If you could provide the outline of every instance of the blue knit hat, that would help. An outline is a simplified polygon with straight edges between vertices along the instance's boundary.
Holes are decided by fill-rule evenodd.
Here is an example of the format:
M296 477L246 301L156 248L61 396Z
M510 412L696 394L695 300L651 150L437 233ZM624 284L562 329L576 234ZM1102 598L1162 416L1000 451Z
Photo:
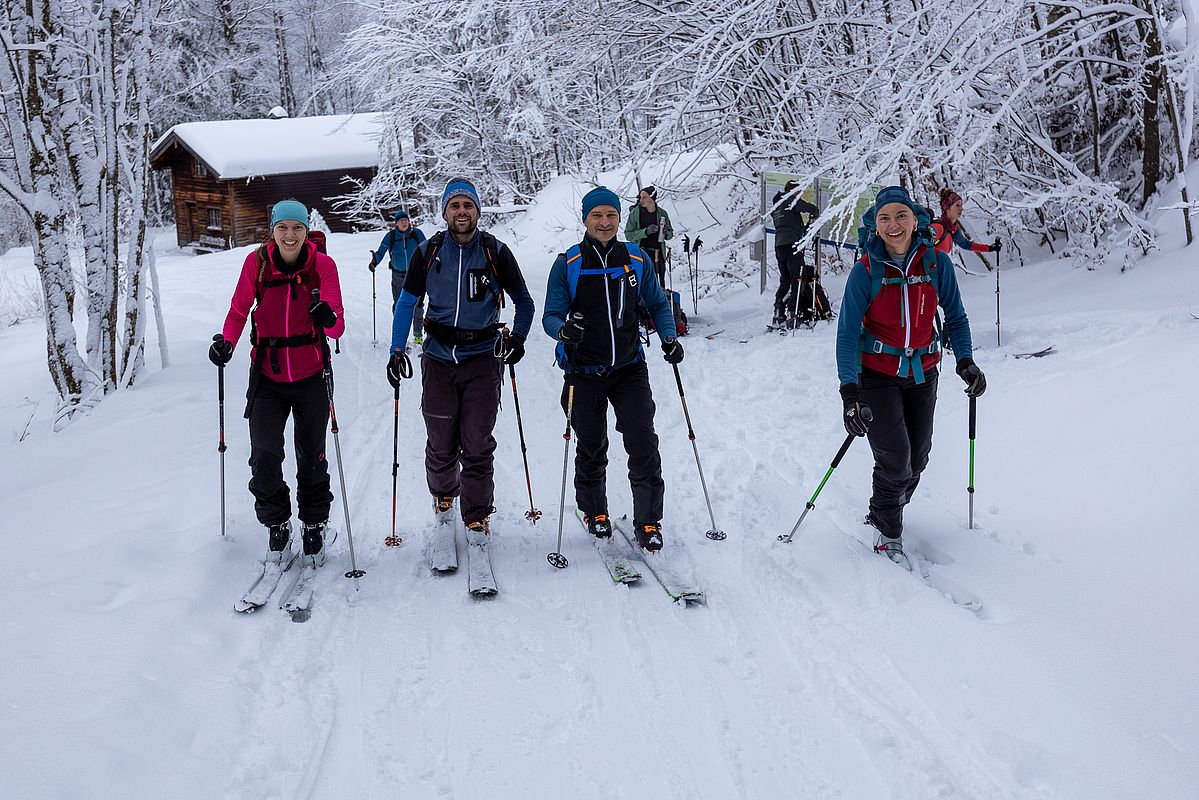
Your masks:
M613 207L619 212L620 208L620 200L616 193L604 186L597 186L582 197L582 217L585 221L588 215L595 207L605 205Z
M461 196L469 197L481 211L481 204L477 190L473 183L468 179L461 177L457 177L450 180L443 193L441 201L442 213L444 215L446 207L453 198Z
M877 216L878 211L884 206L891 203L900 203L907 206L913 213L917 213L917 206L911 198L909 192L904 188L900 186L888 186L878 192L873 208L874 215Z
M309 214L307 208L298 201L289 199L276 203L272 209L270 223L272 230L280 221L298 221L307 229L309 225Z
M397 221L401 219L409 217L409 213L404 209L400 209L395 211L393 215L393 221Z

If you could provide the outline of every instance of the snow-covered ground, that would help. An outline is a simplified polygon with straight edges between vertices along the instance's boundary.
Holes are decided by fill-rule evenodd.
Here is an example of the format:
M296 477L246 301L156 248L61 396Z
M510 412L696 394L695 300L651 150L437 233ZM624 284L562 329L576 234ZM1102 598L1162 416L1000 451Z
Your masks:
M995 347L993 277L962 278L988 393L979 401L976 530L967 530L967 403L956 375L943 378L932 461L908 514L908 540L924 555L934 589L867 550L870 532L859 524L871 483L868 447L854 444L791 545L780 544L843 439L830 325L787 338L763 333L771 302L753 287L702 299L681 369L718 524L730 534L724 543L704 539L708 519L673 377L655 349L649 354L665 462L667 542L684 541L710 600L705 607L676 608L654 583L615 588L573 519L566 522L567 570L551 569L562 458L561 378L538 324L518 373L536 502L546 516L531 527L508 383L500 423L493 547L499 597L477 602L466 595L466 575L433 576L421 555L432 518L422 470L423 435L417 383L404 384L400 406L400 549L382 546L390 530L392 399L383 375L388 319L379 314L380 347L371 347L371 281L365 258L377 235L332 235L350 322L335 363L341 442L358 562L368 572L354 591L344 533L335 546L309 622L297 625L272 607L246 618L231 610L266 545L246 489L248 442L241 411L248 364L244 342L227 374L229 536L219 536L216 376L205 355L247 250L192 258L173 250L172 231L158 241L172 363L56 435L43 424L51 399L38 320L0 329L0 545L0 608L0 797L13 798L913 798L1192 798L1199 795L1199 639L1194 618L1194 393L1199 304L1195 258L1176 237L1129 274L1042 264L1003 272L1003 347ZM588 187L560 180L501 237L512 244L539 304L553 255L578 238L577 200ZM723 197L666 204L680 227L714 242ZM614 511L628 510L629 492L616 437L609 483ZM29 250L0 255L5 286L27 280ZM1037 360L1011 357L1053 344L1057 353ZM841 279L827 280L835 306ZM949 598L982 602L974 612ZM705 264L732 256L705 251Z

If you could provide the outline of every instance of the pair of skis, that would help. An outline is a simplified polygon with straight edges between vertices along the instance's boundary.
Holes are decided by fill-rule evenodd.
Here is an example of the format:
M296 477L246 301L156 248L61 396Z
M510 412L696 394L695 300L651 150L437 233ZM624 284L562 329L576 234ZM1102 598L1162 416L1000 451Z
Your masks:
M670 558L669 551L647 552L635 544L627 515L620 518L612 520L614 535L603 538L588 535L600 556L614 583L633 584L641 579L644 571L649 572L661 585L671 599L686 605L704 602L704 596L693 576L680 560ZM681 551L681 543L675 541L670 545L676 553ZM586 530L583 512L576 510L577 517ZM617 534L623 539L626 548L617 541Z
M288 558L277 560L265 559L259 563L259 572L233 608L240 613L252 613L270 602L280 584L284 584L284 589L279 595L279 608L288 613L293 622L305 622L310 618L315 582L322 568L311 565L306 558L294 551L289 551ZM337 541L338 530L328 526L325 531L325 547Z
M268 604L285 577L291 576L279 598L279 608L287 612L294 622L304 622L310 618L313 595L313 586L320 569L309 564L302 564L297 568L293 567L303 559L293 551L289 558L278 561L266 560L260 563L260 572L233 608L240 613L252 613Z
M459 565L457 547L458 517L454 510L434 512L436 519L432 535L430 549L430 567L433 572L440 574L451 574L457 571ZM468 567L468 592L475 597L489 597L498 593L498 587L493 572L488 544L477 545L468 543L466 547Z

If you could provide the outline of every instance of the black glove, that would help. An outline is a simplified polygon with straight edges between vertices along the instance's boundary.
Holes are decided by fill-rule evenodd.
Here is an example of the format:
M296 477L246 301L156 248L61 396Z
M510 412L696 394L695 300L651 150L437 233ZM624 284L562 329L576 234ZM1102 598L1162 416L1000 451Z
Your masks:
M859 387L855 384L844 384L839 388L843 401L843 420L845 428L848 434L859 437L866 435L872 418L872 413L869 407L859 402Z
M233 344L224 339L223 335L218 334L213 336L213 342L209 349L208 356L211 362L218 367L223 367L231 360L234 349Z
M508 365L513 365L519 362L523 357L525 353L525 338L517 333L502 337L501 356L504 363Z
M997 253L1001 251L1002 247L1002 243L1000 239L996 238L991 245L991 251Z
M677 339L671 338L667 338L662 341L661 346L664 353L664 360L673 365L676 365L682 361L684 357L684 351L682 345Z
M323 300L319 300L312 303L309 307L309 312L314 324L321 328L329 328L336 324L337 320L337 316L329 304Z
M376 271L376 263L373 259L368 266L369 271L373 273Z
M975 363L972 358L967 357L958 360L956 368L956 372L967 385L965 392L968 396L973 398L981 396L985 392L987 384L984 373Z
M398 388L402 379L412 377L411 364L404 352L395 352L388 361L387 368L387 379L392 388Z
M652 224L646 227L642 230L646 236L652 236L658 233L660 227L656 224Z
M584 335L585 330L583 316L577 312L570 316L560 330L558 336L561 341L569 345L576 345L580 343Z

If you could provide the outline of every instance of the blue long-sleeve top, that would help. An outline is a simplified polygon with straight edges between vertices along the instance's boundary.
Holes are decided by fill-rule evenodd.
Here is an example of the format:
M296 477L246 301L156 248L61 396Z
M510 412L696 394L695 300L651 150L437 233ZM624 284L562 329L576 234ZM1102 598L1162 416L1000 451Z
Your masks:
M422 231L415 227L410 227L408 231L401 232L394 228L386 233L374 254L375 264L382 263L383 254L390 254L390 269L402 273L407 271L412 257L418 248L426 239Z
M496 299L500 291L506 292L515 306L513 333L527 339L535 313L535 305L511 249L495 239L494 274L483 245L481 231L477 233L466 245L459 245L448 233L444 236L432 265L428 265L430 241L423 242L414 256L393 314L392 350L406 349L414 310L420 296L428 295L427 318L442 325L471 330L483 329L497 322L499 311ZM426 355L455 364L473 356L494 351L495 335L475 344L454 346L438 340L434 333L427 331L422 350ZM472 299L470 292L473 274L476 278L496 276L499 285Z
M584 312L584 340L574 350L572 371L591 371L619 368L645 359L640 339L637 300L642 300L662 340L678 337L671 304L659 283L654 269L639 266L635 286L625 277L623 267L630 262L626 243L614 240L603 246L586 235L580 245L580 256L589 271L605 270L611 274L581 276L572 297L565 254L559 256L550 271L542 320L544 332L556 339L569 314L575 311Z
M872 285L871 274L859 259L850 270L839 312L836 342L836 357L839 383L843 384L857 384L860 364L859 344L865 318L872 300L870 296ZM938 304L945 312L945 325L957 359L972 357L972 342L969 325L951 260L944 252L936 251L937 267L932 273ZM867 252L872 269L886 269L888 265L906 275L915 262L921 258L921 243L915 241L907 254L902 258L889 255L878 237L873 237L867 244Z

